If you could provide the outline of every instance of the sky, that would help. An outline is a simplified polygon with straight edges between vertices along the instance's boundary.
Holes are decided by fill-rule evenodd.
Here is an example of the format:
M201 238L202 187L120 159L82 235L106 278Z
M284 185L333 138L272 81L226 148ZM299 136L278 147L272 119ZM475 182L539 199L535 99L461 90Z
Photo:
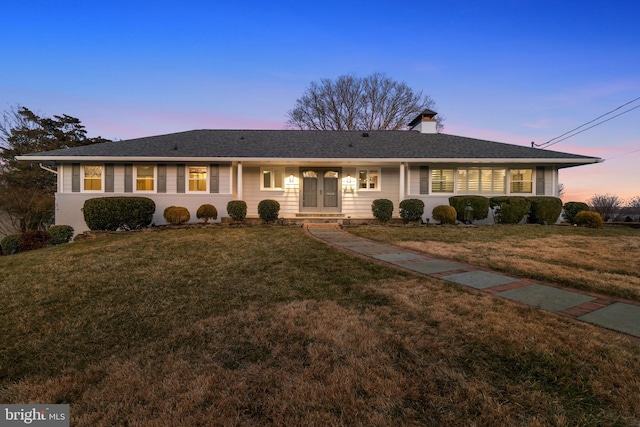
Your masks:
M0 16L0 111L20 105L46 116L66 114L81 119L89 135L119 140L197 129L285 129L286 115L312 81L348 74L364 77L378 71L434 99L436 111L445 118L443 133L529 146L549 141L610 111L603 120L640 105L640 99L619 110L615 109L640 96L640 3L636 0L554 0L414 1L395 0L239 1L64 1L37 0L4 2ZM603 163L560 170L560 182L565 186L564 201L585 201L595 194L614 194L625 200L640 194L640 107L551 146L547 149L603 158Z

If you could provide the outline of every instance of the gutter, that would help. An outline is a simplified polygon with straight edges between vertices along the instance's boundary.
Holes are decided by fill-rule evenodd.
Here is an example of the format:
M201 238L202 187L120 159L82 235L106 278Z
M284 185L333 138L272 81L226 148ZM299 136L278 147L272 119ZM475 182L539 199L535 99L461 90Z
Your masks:
M39 167L42 169L55 174L57 175L58 173L58 171L50 168L46 166L41 163L39 163Z

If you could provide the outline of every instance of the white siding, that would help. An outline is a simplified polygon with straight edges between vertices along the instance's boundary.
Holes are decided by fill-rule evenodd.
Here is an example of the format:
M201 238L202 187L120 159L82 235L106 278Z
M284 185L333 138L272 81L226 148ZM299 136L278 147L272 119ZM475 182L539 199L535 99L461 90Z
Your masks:
M260 179L260 167L252 167L243 166L243 177L242 181L243 187L243 199L247 204L247 216L258 216L257 208L260 201L267 199L272 199L280 202L280 216L292 216L299 211L299 197L300 189L298 173L298 168L285 168L283 189L275 190L261 190ZM294 175L294 183L289 182L290 175ZM272 167L279 167L275 165Z

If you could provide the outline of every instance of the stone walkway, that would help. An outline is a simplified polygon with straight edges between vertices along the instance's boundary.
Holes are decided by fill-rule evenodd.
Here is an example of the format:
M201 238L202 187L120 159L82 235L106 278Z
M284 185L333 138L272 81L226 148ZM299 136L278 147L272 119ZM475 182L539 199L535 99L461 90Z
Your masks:
M436 258L391 245L376 242L347 233L336 224L321 224L309 223L304 225L308 233L329 245L386 263L401 268L485 292L520 303L569 317L635 337L640 339L640 303L561 287L533 280L514 277L465 264Z

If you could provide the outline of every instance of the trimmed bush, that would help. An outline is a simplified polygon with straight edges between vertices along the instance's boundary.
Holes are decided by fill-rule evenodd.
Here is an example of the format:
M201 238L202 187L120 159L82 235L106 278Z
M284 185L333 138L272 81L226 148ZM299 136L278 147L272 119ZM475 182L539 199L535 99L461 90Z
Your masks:
M167 222L173 225L180 225L185 223L190 220L190 214L187 208L183 207L175 206L169 206L164 210L163 215Z
M70 241L74 234L74 230L71 226L65 225L53 225L47 230L50 236L50 245L57 245L67 243Z
M373 216L381 222L384 223L388 222L391 218L393 214L393 201L386 199L377 199L372 202L371 208Z
M242 222L246 218L247 212L247 205L245 201L239 200L233 200L228 202L227 206L227 210L228 214L232 219L234 221L238 222Z
M278 218L280 207L280 205L278 201L270 199L266 199L259 202L258 207L258 214L260 218L264 221L268 223L276 221Z
M423 201L419 199L406 199L401 201L399 205L400 211L400 216L405 222L409 222L421 220L422 214L423 216L425 206Z
M580 211L575 215L574 220L577 225L592 228L598 228L602 226L603 222L601 215L597 212L587 211Z
M435 207L432 211L432 216L434 220L438 220L442 224L455 224L456 222L457 213L455 208L451 206L445 205L440 205Z
M214 205L208 204L202 204L198 209L195 216L199 219L203 219L206 224L209 219L216 220L218 215L217 210Z
M530 223L545 224L555 224L561 214L563 205L560 198L549 196L534 196L527 198L531 204L530 211L530 215L528 220Z
M518 196L501 196L497 197L493 197L489 199L490 206L494 211L494 221L499 224L518 224L530 210L531 204L526 197Z
M0 242L0 253L4 255L9 255L17 253L20 251L20 240L21 234L12 234L3 238Z
M156 209L155 203L151 199L143 197L103 197L86 200L82 209L85 222L90 230L103 230L108 231L141 229L149 226L153 220L153 215Z
M37 230L27 230L21 234L19 244L20 252L24 252L32 250L40 249L48 246L50 240L50 236L47 231Z
M564 206L563 218L568 222L572 224L575 223L575 218L576 214L582 211L589 211L589 208L587 204L582 202L567 202Z
M473 209L473 221L478 220L487 219L489 212L489 200L487 197L475 195L470 196L453 196L449 198L449 202L450 206L454 207L457 213L457 219L462 222L464 221L464 213L468 201Z

